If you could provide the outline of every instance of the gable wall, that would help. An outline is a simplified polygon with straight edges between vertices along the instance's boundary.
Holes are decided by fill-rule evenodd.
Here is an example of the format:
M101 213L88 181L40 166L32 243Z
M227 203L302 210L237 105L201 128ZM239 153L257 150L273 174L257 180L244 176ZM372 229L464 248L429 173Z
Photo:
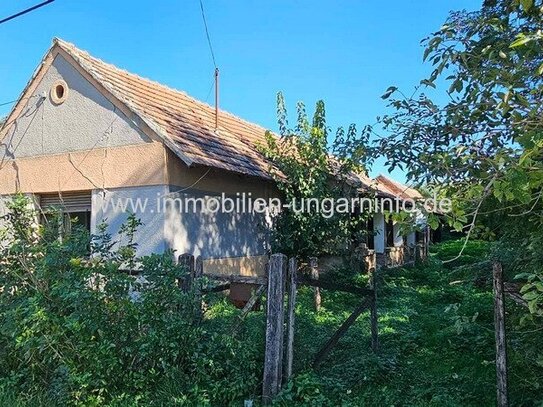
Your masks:
M110 188L146 185L161 185L165 183L165 148L162 143L153 141L143 133L133 121L122 112L77 69L60 53L53 53L51 66L44 72L36 76L36 85L29 88L32 92L22 109L0 143L0 195L21 192L43 193L47 192L88 190L98 188ZM61 104L55 105L50 96L50 91L54 83L62 78L68 85L68 98Z
M24 157L39 156L93 149L103 147L113 147L150 142L151 140L140 130L85 78L80 74L78 70L58 53L28 100L19 117L10 128L0 147L0 156L6 155L8 159L16 159ZM55 105L50 96L50 90L57 80L64 80L68 86L68 96L64 103Z

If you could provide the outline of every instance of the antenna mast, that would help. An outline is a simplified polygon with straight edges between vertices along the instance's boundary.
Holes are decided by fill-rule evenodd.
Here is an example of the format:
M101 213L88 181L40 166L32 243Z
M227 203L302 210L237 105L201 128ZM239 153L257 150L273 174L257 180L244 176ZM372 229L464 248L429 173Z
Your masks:
M219 70L216 66L215 71L215 130L218 130L218 126L219 108Z

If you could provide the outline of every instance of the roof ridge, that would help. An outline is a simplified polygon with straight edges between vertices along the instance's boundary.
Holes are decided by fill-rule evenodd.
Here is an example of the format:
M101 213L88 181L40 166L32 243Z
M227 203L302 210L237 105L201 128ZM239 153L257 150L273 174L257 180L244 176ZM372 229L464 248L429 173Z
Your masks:
M408 185L389 177L381 173L375 178L378 182L391 184L395 188L399 190L401 194L406 194L412 198L414 194L419 196L423 195L415 187Z
M417 190L414 187L405 183L403 183L392 178L388 177L385 175L380 173L376 178L376 179L380 177L394 184L399 187L404 187L410 189Z
M167 89L172 92L180 94L198 104L205 106L206 108L214 110L215 107L193 96L182 90L174 88L165 84L129 71L124 68L121 68L111 63L94 56L87 51L80 48L74 44L57 37L53 38L53 44L57 44L64 49L70 51L82 54L102 64L110 67L116 70L137 78L143 81L150 83L159 87ZM249 126L255 127L265 132L270 130L257 123L252 122L238 116L226 110L219 108L219 112L226 114L232 118L237 120Z

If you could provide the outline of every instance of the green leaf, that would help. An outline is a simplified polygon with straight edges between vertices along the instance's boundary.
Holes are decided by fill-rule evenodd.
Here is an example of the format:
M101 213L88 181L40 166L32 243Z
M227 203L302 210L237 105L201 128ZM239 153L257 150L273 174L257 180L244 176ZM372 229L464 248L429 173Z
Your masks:
M463 225L461 222L457 221L456 220L453 224L453 227L455 231L460 232L462 231Z
M432 50L429 46L428 48L425 49L423 56L423 61L427 61L425 60L427 59L429 55Z
M430 214L427 221L428 221L428 224L432 230L436 230L439 226L439 221L436 215Z
M529 291L522 296L524 300L528 301L532 301L539 297L539 295L537 292L533 291Z
M515 40L510 44L510 48L513 48L521 46L531 41L531 37L526 36L523 34L519 34Z

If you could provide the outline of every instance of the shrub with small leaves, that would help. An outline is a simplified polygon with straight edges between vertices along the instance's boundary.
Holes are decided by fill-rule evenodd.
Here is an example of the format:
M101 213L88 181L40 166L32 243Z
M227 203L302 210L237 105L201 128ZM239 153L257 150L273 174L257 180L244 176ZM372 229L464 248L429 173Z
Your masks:
M0 251L0 388L8 388L23 398L43 393L55 405L106 405L113 403L171 405L226 405L253 391L255 372L254 355L248 353L236 338L208 330L208 321L197 318L195 293L180 290L179 282L186 274L185 269L174 263L173 252L136 258L135 231L142 223L131 214L121 230L121 235L116 239L109 235L105 224L99 225L96 237L74 226L69 234L60 233L58 215L49 213L43 227L35 228L36 214L30 210L28 198L17 196L11 204L5 244ZM139 270L139 276L132 276L124 269ZM157 395L157 388L166 390Z

